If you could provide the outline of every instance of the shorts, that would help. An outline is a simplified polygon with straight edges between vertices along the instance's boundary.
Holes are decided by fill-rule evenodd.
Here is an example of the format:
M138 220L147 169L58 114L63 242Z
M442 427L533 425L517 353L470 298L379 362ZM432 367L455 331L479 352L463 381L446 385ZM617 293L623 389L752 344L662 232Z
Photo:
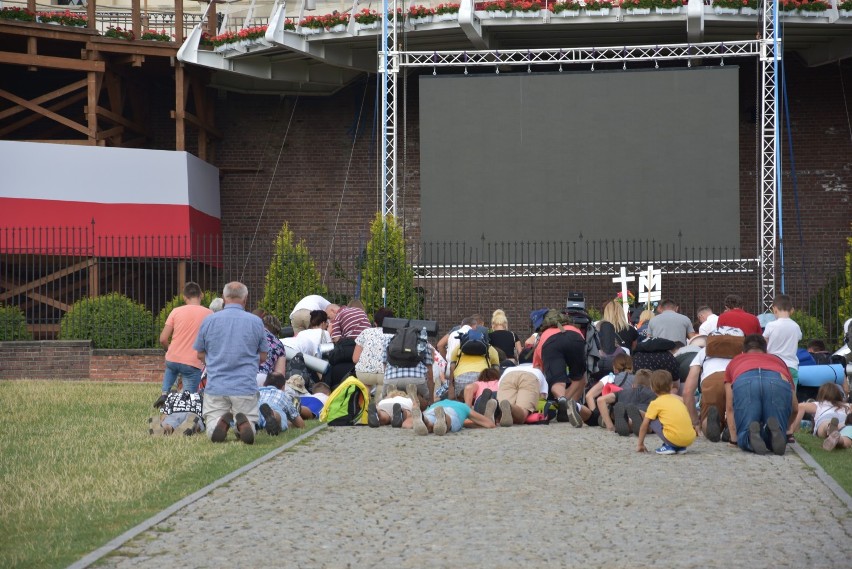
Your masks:
M726 414L726 398L724 382L725 371L714 373L706 377L701 383L700 414L700 421L703 422L706 418L709 412L710 408L715 407L718 411L720 419L724 421Z
M416 386L418 394L427 401L431 400L431 394L430 394L427 386L425 377L404 377L392 379L385 378L384 388L382 396L390 391L397 389L402 391L406 391L407 385L411 384Z
M446 416L450 418L451 422L450 432L457 432L462 429L463 425L455 410L449 407L443 407ZM435 424L435 409L429 409L423 412L423 417L428 419L430 423Z
M542 368L550 388L555 384L563 384L585 380L586 364L585 341L581 335L572 331L566 331L552 336L546 340L542 348Z
M455 391L456 399L460 401L463 397L465 387L476 382L481 372L467 372L454 377Z
M533 373L522 371L508 373L500 382L497 394L497 400L508 400L510 404L515 405L530 413L535 411L539 402L539 392L540 386L538 378Z

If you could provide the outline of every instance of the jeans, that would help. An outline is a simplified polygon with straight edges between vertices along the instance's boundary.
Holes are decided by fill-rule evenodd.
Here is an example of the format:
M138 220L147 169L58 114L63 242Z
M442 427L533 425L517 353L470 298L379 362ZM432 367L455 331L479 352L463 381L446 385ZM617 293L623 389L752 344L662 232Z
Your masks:
M786 429L792 408L792 385L777 372L755 369L744 373L737 377L733 385L733 407L736 426L738 446L743 450L752 451L749 436L749 425L756 420L761 426L761 436L769 447L771 435L765 427L768 417L776 417L782 430Z
M185 364L171 362L167 360L165 372L163 380L162 389L164 393L170 391L176 382L178 375L182 376L183 390L192 393L196 393L201 380L202 369Z

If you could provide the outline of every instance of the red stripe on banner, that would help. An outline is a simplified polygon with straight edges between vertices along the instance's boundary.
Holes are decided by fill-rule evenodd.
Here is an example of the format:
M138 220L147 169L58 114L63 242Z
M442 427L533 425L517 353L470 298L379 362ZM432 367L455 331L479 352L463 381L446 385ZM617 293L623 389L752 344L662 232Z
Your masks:
M110 204L49 200L38 200L14 198L0 198L0 227L13 231L18 228L80 228L88 232L94 219L94 239L91 234L86 237L86 245L96 256L125 257L159 257L182 258L218 251L221 240L221 224L219 219L186 205L156 204ZM13 248L20 253L60 254L52 243L41 244L30 241ZM6 252L12 252L7 241L2 248ZM23 245L28 251L17 250Z

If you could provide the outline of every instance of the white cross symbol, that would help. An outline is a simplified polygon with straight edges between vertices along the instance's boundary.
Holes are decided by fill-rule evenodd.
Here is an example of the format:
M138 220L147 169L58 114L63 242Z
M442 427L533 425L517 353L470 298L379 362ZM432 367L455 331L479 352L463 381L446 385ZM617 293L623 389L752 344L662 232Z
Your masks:
M624 267L620 267L620 277L616 277L611 280L615 283L620 283L621 289L622 307L627 320L629 323L629 307L627 283L635 281L635 277L631 276L627 277L627 269Z

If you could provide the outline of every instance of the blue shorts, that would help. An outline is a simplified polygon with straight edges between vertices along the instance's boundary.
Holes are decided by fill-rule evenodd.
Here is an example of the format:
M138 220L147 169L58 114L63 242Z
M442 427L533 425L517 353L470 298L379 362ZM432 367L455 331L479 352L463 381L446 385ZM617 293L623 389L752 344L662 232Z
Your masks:
M451 422L450 432L457 432L461 430L463 426L463 422L459 418L455 410L449 407L443 407L446 416L450 418ZM435 421L435 410L430 408L423 412L423 417L427 419L434 425Z

